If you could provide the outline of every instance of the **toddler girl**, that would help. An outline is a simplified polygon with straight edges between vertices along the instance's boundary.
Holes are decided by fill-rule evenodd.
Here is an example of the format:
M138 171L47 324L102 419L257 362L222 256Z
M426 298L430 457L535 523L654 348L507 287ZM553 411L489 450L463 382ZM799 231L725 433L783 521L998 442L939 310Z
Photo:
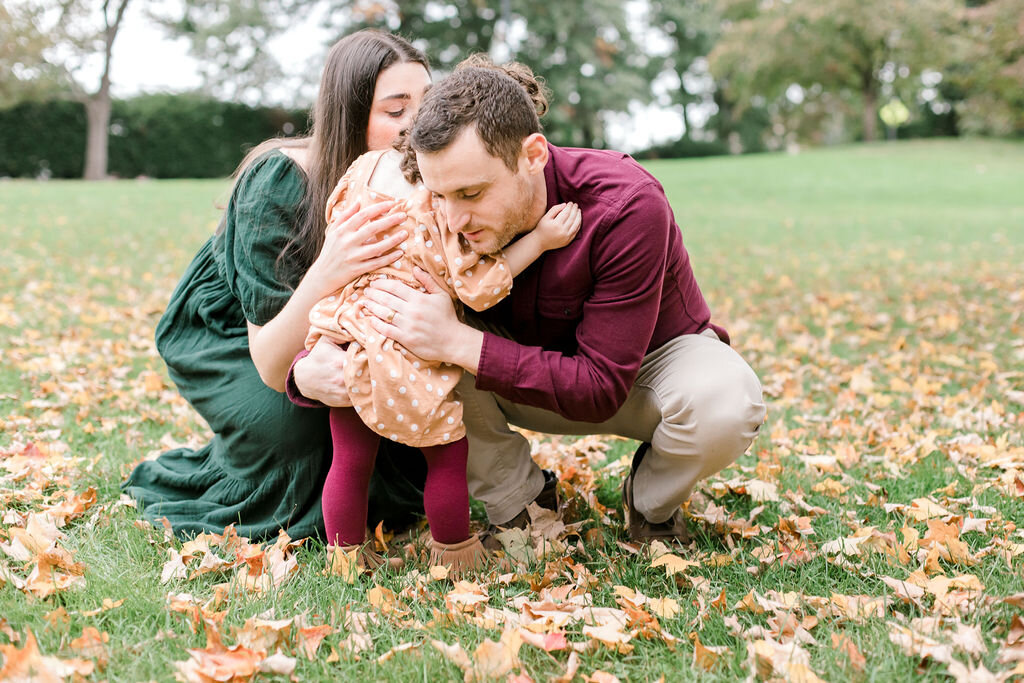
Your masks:
M421 449L428 465L423 501L432 539L431 564L447 564L457 571L479 565L484 551L477 536L469 534L469 510L466 465L468 448L462 418L462 406L452 393L463 371L460 367L419 358L400 345L376 333L360 303L365 289L376 278L397 278L422 290L412 271L415 266L427 271L452 297L478 311L488 309L510 292L513 279L546 250L561 248L573 239L582 221L576 204L561 204L551 208L535 228L495 255L479 256L458 235L437 222L428 189L410 184L400 171L400 154L392 150L369 152L354 161L327 201L327 223L357 201L363 206L386 199L397 203L388 213L405 212L406 220L390 230L408 232L399 261L363 276L319 302L311 311L307 350L322 336L347 347L345 379L353 408L331 408L330 421L333 443L333 461L325 483L322 501L328 543L350 549L365 543L368 486L381 436ZM363 562L379 564L380 559L363 549Z

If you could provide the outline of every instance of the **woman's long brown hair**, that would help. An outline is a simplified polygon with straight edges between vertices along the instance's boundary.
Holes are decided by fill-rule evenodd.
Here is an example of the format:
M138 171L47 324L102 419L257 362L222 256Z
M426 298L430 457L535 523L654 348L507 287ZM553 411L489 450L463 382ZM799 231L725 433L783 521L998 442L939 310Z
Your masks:
M326 227L325 208L328 197L334 186L354 160L367 151L367 128L377 80L381 72L396 63L420 63L429 71L426 55L399 36L374 29L365 29L346 36L333 45L328 55L321 80L319 94L311 112L312 125L309 137L272 139L263 142L248 153L235 173L238 177L252 161L270 149L300 147L309 149L312 162L308 171L305 194L292 238L279 255L277 263L279 274L286 282L306 272L323 246Z

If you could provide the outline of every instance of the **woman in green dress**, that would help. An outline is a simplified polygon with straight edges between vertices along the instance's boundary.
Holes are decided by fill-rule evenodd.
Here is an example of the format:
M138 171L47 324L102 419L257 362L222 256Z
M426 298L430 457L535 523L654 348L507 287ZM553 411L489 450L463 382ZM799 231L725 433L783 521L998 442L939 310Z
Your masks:
M195 257L176 288L156 330L157 347L181 393L210 425L214 439L201 450L175 449L136 466L123 487L143 505L146 519L167 518L178 536L186 536L235 524L240 535L268 539L283 529L293 538L323 535L320 497L332 455L327 409L297 407L282 393L292 360L303 347L310 309L317 301L362 274L399 259L401 235L377 242L376 237L402 220L401 216L379 218L390 205L366 206L339 219L350 224L327 235L324 210L329 193L350 163L365 151L387 148L411 120L430 81L426 57L401 37L368 29L343 38L330 50L313 113L312 133L307 138L266 141L244 159L220 226ZM423 458L415 451L383 439L371 488L370 520L398 520L422 509ZM333 385L312 386L304 382L304 394L334 404L345 399ZM337 368L317 367L321 357L316 348L302 362L305 377L334 376Z

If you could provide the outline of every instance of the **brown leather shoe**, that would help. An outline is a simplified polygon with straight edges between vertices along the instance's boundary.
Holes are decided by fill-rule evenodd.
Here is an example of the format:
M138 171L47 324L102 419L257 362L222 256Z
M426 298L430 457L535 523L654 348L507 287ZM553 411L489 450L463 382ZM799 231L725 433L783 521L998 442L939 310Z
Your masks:
M486 530L479 535L484 548L490 551L502 550L503 546L497 536L502 531L514 528L523 529L530 523L529 512L525 508L508 522L498 525L490 524ZM559 511L559 502L557 490L558 477L552 470L543 469L543 473L545 482L541 492L537 495L533 502L543 508L555 511Z
M653 524L635 509L633 494L633 478L640 462L650 447L650 443L643 443L638 449L634 456L631 471L623 481L622 496L625 521L628 535L631 541L643 543L655 540L674 541L684 544L691 542L691 537L681 510L677 509L667 521Z

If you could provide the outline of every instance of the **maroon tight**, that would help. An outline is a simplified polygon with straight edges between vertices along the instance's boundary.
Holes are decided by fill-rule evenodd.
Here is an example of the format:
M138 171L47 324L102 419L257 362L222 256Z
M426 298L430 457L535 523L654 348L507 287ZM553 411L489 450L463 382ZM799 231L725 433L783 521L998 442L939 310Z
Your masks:
M333 442L333 461L325 482L322 504L328 543L334 545L351 545L364 543L365 537L369 485L380 437L366 426L352 408L330 408L330 424ZM421 449L428 466L424 491L424 506L432 537L438 542L447 544L460 542L469 538L469 504L466 471L468 442L464 437L456 442Z

